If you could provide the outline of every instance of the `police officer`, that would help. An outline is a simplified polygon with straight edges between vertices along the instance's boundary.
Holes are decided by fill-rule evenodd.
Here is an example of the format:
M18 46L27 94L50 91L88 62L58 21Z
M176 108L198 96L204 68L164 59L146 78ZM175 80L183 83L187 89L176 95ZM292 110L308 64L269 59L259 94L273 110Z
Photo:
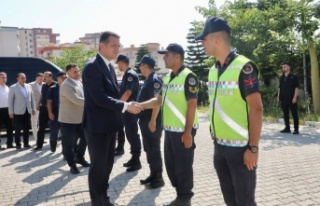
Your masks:
M59 72L57 75L57 79L58 83L53 85L48 89L47 96L47 105L49 121L50 131L50 149L53 154L56 150L58 135L60 127L60 123L58 122L59 106L59 96L60 86L66 78L66 73L64 72Z
M161 154L160 143L162 132L161 117L160 110L160 106L142 111L139 115L139 124L143 140L143 144L150 170L150 175L145 179L140 181L141 184L147 185L153 188L157 188L163 186L164 182L162 176L162 161ZM156 96L161 92L162 84L162 80L154 71L155 61L152 57L145 55L136 66L140 68L142 75L146 78L141 88L137 101L140 102L146 101Z
M193 184L193 165L195 144L194 139L198 125L197 103L198 81L197 76L190 70L184 66L184 50L179 44L169 44L166 50L158 51L158 53L163 54L166 67L173 70L164 77L163 82L162 94L150 100L140 103L144 109L152 108L161 105L162 100L163 126L165 132L164 149L165 163L168 176L173 187L175 187L177 195L176 199L171 202L163 205L172 206L187 206L191 205L191 199L194 193L192 192Z
M256 205L255 198L256 176L256 171L258 160L258 147L262 125L262 103L259 88L258 73L257 66L249 59L232 51L231 41L231 28L225 19L218 17L211 17L206 22L202 34L198 35L194 40L202 40L202 44L208 54L216 58L216 64L209 70L209 88L211 133L214 140L214 164L219 180L221 189L226 205L252 206Z
M125 131L129 144L130 142L132 158L128 162L123 164L124 167L127 167L127 172L135 171L141 169L140 154L141 156L141 142L140 137L138 133L138 122L137 124L138 119L137 115L132 114L128 112L124 112L126 113L122 113L122 119L125 129ZM121 100L127 102L136 101L138 96L139 88L139 79L137 73L133 69L129 68L129 58L124 55L119 55L116 62L120 71L124 72L120 88L120 92Z
M289 62L284 62L282 65L282 69L283 73L279 80L278 99L281 103L281 108L283 112L285 127L284 129L279 132L284 133L291 133L289 121L289 110L291 110L291 112L294 122L294 130L293 134L299 134L299 125L298 108L297 104L298 92L299 82L297 76L292 73L291 68Z

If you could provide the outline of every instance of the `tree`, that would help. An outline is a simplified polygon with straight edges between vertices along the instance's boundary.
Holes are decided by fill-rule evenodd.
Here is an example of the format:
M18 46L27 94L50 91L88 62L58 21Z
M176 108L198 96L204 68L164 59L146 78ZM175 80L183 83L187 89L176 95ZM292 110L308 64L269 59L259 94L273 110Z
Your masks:
M63 49L63 53L61 57L56 57L53 59L51 61L58 66L64 70L68 64L74 63L75 64L79 67L80 70L82 70L84 66L90 58L94 57L96 55L96 51L94 50L86 50L85 51L84 46L75 46L77 47L72 47Z
M136 62L140 62L140 61L144 55L150 55L150 53L145 45L141 45L138 50L136 56ZM141 75L141 71L140 68L136 68L136 71L139 76L139 79L143 79L145 78Z
M208 72L209 71L207 65L205 64L205 60L209 58L208 57L200 41L196 41L195 39L196 33L195 23L191 23L192 26L193 27L189 29L189 32L187 36L187 41L189 44L187 47L187 57L185 58L185 62L186 66L194 72L198 76L199 80L205 81L207 80Z

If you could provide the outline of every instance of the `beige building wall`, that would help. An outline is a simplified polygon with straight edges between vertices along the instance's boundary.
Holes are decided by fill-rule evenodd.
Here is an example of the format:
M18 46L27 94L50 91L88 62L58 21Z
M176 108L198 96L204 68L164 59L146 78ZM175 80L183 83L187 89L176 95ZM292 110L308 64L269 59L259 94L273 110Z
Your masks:
M21 28L19 29L20 43L20 56L25 57L34 57L36 56L36 52L34 46L34 39L33 30L31 29L25 29Z
M18 28L14 27L0 27L0 56L20 56L19 37L19 33Z

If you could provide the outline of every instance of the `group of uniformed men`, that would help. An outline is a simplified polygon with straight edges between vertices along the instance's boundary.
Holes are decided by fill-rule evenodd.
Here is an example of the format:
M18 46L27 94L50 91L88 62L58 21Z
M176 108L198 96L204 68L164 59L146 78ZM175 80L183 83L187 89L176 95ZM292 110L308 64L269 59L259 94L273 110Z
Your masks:
M137 73L129 67L129 58L124 55L119 55L116 61L120 70L124 72L120 88L120 100L127 102L135 102L142 111L137 115L126 112L122 113L122 120L127 138L131 148L131 159L123 165L129 172L139 170L141 166L140 158L141 152L141 143L138 131L139 124L150 171L150 175L145 179L141 180L141 184L156 188L164 185L162 174L163 169L160 146L160 139L163 128L165 132L164 147L164 160L168 176L172 185L176 190L177 197L172 202L163 205L174 206L186 206L191 205L193 183L193 166L195 143L194 139L199 125L198 119L197 106L198 78L193 72L184 66L184 50L179 44L169 44L166 49L157 52L164 55L165 66L172 71L161 80L154 72L155 62L153 58L146 55L136 65L146 79L139 92L139 79ZM262 122L262 104L259 90L258 73L256 65L249 59L232 51L230 41L230 33L231 29L225 18L213 17L208 19L202 32L196 39L201 41L208 54L215 57L217 62L209 73L210 119L211 125L210 129L215 146L214 157L214 166L217 172L224 199L227 205L256 205L255 200L256 170L258 162L258 146ZM44 137L44 124L49 117L51 121L50 127L53 131L50 136L51 150L55 151L57 131L57 122L53 121L58 114L56 109L57 104L54 100L58 95L58 88L63 78L57 84L52 81L52 77L45 73L45 84L42 89L39 120L40 126L37 137L37 146L35 150L41 149ZM124 153L124 135L122 134L118 140L118 145L115 151L115 155L120 155ZM52 90L49 94L44 95L48 89ZM118 130L123 132L123 125ZM115 205L108 201L108 205ZM109 65L110 72L113 67Z

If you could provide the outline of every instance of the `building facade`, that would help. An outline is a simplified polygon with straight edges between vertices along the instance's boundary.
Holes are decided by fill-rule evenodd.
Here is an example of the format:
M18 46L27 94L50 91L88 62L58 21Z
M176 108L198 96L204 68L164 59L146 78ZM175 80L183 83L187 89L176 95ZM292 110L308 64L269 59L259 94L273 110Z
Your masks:
M0 56L20 56L20 48L19 43L20 45L19 31L17 27L0 27Z

